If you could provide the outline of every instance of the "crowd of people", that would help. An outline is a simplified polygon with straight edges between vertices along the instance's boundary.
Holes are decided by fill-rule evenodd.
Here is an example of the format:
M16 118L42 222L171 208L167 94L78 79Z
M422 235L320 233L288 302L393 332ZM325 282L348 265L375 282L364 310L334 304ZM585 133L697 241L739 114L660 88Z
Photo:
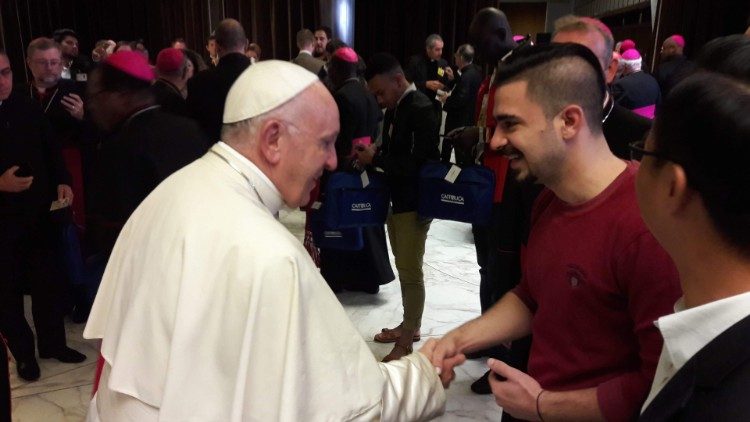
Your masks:
M36 356L77 364L87 357L66 345L64 318L87 323L83 337L101 339L100 378L88 412L88 421L215 420L426 420L442 414L455 367L468 359L488 358L488 371L470 387L476 394L493 394L506 420L743 420L750 417L750 405L742 396L750 384L750 177L745 161L750 153L750 35L715 38L688 61L684 36L672 34L661 46L661 64L651 76L633 40L616 42L609 28L598 19L570 15L556 20L551 45L538 45L514 34L502 10L480 9L449 65L439 33L427 36L424 50L402 63L389 52L363 58L325 26L295 34L299 53L292 61L264 60L237 20L225 18L207 40L205 60L179 37L152 59L143 42L97 41L89 60L79 52L77 34L67 28L29 42L26 58L32 79L24 85L15 80L7 53L0 52L0 329L22 379L32 382L41 376ZM490 222L472 226L480 277L481 316L414 350L420 339L426 295L423 261L431 220L418 213L420 167L437 161L490 168L496 178ZM282 207L304 208L310 217L326 199L326 181L337 172L361 173L365 170L382 174L391 194L386 225L362 228L363 248L345 251L316 245L309 223L301 243L277 220ZM403 303L403 322L375 333L372 340L394 346L379 363L334 295L346 289L374 294L398 275ZM36 339L24 315L24 295L31 294ZM397 271L390 267L388 241Z

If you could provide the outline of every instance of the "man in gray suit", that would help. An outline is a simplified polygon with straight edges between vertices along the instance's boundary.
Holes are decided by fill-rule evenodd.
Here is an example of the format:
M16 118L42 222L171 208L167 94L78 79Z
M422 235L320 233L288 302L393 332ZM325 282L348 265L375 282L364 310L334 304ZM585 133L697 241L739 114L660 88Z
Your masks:
M323 66L324 62L313 57L312 54L314 50L314 41L315 41L313 33L308 29L302 29L297 33L296 38L297 45L300 50L298 56L293 59L292 62L303 67L311 72L318 74Z

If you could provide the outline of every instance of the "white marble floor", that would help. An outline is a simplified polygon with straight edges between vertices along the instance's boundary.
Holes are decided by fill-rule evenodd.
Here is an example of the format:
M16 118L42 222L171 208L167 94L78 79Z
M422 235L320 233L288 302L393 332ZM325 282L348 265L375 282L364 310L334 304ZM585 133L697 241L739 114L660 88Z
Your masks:
M426 302L422 330L422 341L432 337L438 337L479 313L479 280L470 225L446 221L434 221L429 232L425 257ZM77 422L83 420L91 391L98 348L96 343L82 338L83 325L68 324L68 341L71 346L85 353L88 358L85 362L75 365L58 363L57 361L41 360L42 378L32 384L16 377L14 364L11 362L12 412L13 422ZM383 327L395 326L401 321L402 309L398 280L382 287L378 295L350 292L343 292L339 297L349 316L367 342L376 358L380 359L389 352L391 346L373 342L371 337ZM438 421L499 421L502 413L491 396L477 396L468 389L471 382L483 374L486 369L484 360L468 361L457 369L457 377L448 391L446 414ZM301 212L282 213L281 220L298 237L302 237L304 216Z

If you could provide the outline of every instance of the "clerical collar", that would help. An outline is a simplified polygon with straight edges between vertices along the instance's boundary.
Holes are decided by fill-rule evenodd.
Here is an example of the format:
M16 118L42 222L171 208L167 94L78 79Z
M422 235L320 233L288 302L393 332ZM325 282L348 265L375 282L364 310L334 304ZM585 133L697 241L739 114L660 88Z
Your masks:
M412 82L402 95L397 102L397 106L401 104L399 103L410 93L417 90L415 84L413 83Z
M274 216L278 217L279 210L283 207L284 203L280 192L269 178L251 161L238 152L230 146L220 140L211 148L211 152L219 156L231 167L247 180L250 186L258 196L260 200L263 204Z

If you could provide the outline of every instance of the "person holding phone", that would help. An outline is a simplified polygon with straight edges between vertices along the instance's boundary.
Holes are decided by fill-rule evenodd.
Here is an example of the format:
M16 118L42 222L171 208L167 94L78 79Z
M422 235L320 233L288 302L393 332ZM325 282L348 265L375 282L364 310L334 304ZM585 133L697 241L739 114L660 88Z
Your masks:
M53 234L49 211L53 200L72 202L74 197L70 184L70 176L65 168L59 145L48 120L39 106L23 94L12 89L13 76L7 55L0 49L0 146L0 269L0 328L16 361L16 370L21 378L30 381L40 378L40 370L35 357L35 342L34 335L25 318L23 294L30 291L33 306L32 311L37 337L36 347L41 358L53 358L65 363L76 363L85 360L86 356L66 346L63 305L59 300L65 292L56 275L56 240Z

